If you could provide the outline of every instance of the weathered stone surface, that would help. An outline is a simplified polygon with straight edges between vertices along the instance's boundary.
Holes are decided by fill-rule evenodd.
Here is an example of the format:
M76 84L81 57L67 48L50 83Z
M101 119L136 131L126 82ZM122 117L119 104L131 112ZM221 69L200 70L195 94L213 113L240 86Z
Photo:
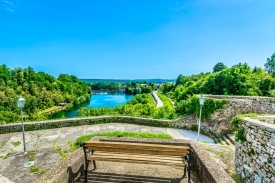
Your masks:
M275 125L271 124L264 123L260 121L253 119L247 118L243 119L247 122L244 124L250 123L250 127L246 126L244 128L245 134L244 134L248 141L241 143L236 143L235 159L239 161L235 161L236 171L237 174L240 175L244 182L251 182L255 183L257 182L261 183L265 183L275 182L275 164L274 148L272 144L274 139L275 129ZM250 130L253 126L255 130ZM252 136L254 138L252 141Z

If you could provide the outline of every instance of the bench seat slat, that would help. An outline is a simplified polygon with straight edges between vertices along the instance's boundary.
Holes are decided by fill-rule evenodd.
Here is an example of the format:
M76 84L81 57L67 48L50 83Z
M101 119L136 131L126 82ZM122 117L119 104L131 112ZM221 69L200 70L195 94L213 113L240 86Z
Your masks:
M85 143L87 147L115 147L119 146L121 148L132 148L145 149L160 150L164 149L169 150L186 151L188 151L190 148L187 146L166 145L158 144L152 144L140 143L136 143L122 142L124 143L118 142L98 141L87 141Z
M178 156L184 156L189 152L185 151L180 151L164 150L165 149L161 150L139 149L132 149L122 148L118 146L119 147L88 147L89 150L107 151L112 152L130 153L139 154L144 154L161 155Z
M156 155L142 154L138 154L130 153L124 154L109 152L100 151L96 151L90 156L100 156L110 158L115 157L130 157L128 158L134 157L139 158L148 159L149 161L153 159L153 160L156 159L172 161L181 161L183 163L185 162L185 158L181 156L168 156Z
M171 166L186 167L186 164L181 161L180 159L177 161L174 160L174 161L160 159L148 158L144 157L146 158L131 156L132 157L117 156L119 157L109 156L93 155L88 158L90 160L107 161L115 162L130 163L145 164L162 165Z

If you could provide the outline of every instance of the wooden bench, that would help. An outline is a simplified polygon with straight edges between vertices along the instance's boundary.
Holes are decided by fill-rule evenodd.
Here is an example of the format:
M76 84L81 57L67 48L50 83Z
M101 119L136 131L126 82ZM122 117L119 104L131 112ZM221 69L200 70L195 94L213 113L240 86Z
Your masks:
M189 146L166 145L158 144L140 143L124 142L102 141L87 141L82 144L85 156L85 160L86 164L85 169L85 182L87 182L87 176L89 163L93 160L94 170L96 169L96 160L100 161L119 162L128 163L143 164L162 165L171 166L175 166L184 168L184 173L183 177L187 176L186 175L186 171L188 168L188 182L191 183L190 176L190 156L189 154L190 150Z

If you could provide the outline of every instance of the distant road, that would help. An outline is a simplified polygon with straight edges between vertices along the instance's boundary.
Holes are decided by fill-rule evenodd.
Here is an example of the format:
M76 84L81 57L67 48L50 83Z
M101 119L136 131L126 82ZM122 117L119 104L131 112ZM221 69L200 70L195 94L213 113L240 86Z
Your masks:
M153 94L153 96L156 102L156 107L159 108L157 107L162 107L163 105L163 103L160 99L157 94L157 91L154 91Z

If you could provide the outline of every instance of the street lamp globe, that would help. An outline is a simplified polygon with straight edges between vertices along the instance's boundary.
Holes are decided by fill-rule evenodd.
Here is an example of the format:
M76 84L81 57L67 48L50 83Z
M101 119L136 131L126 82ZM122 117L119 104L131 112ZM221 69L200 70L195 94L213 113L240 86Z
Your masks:
M21 96L19 96L16 101L17 105L20 109L24 108L24 107L26 100Z
M205 105L204 104L205 98L202 93L199 98L200 107L201 106Z

